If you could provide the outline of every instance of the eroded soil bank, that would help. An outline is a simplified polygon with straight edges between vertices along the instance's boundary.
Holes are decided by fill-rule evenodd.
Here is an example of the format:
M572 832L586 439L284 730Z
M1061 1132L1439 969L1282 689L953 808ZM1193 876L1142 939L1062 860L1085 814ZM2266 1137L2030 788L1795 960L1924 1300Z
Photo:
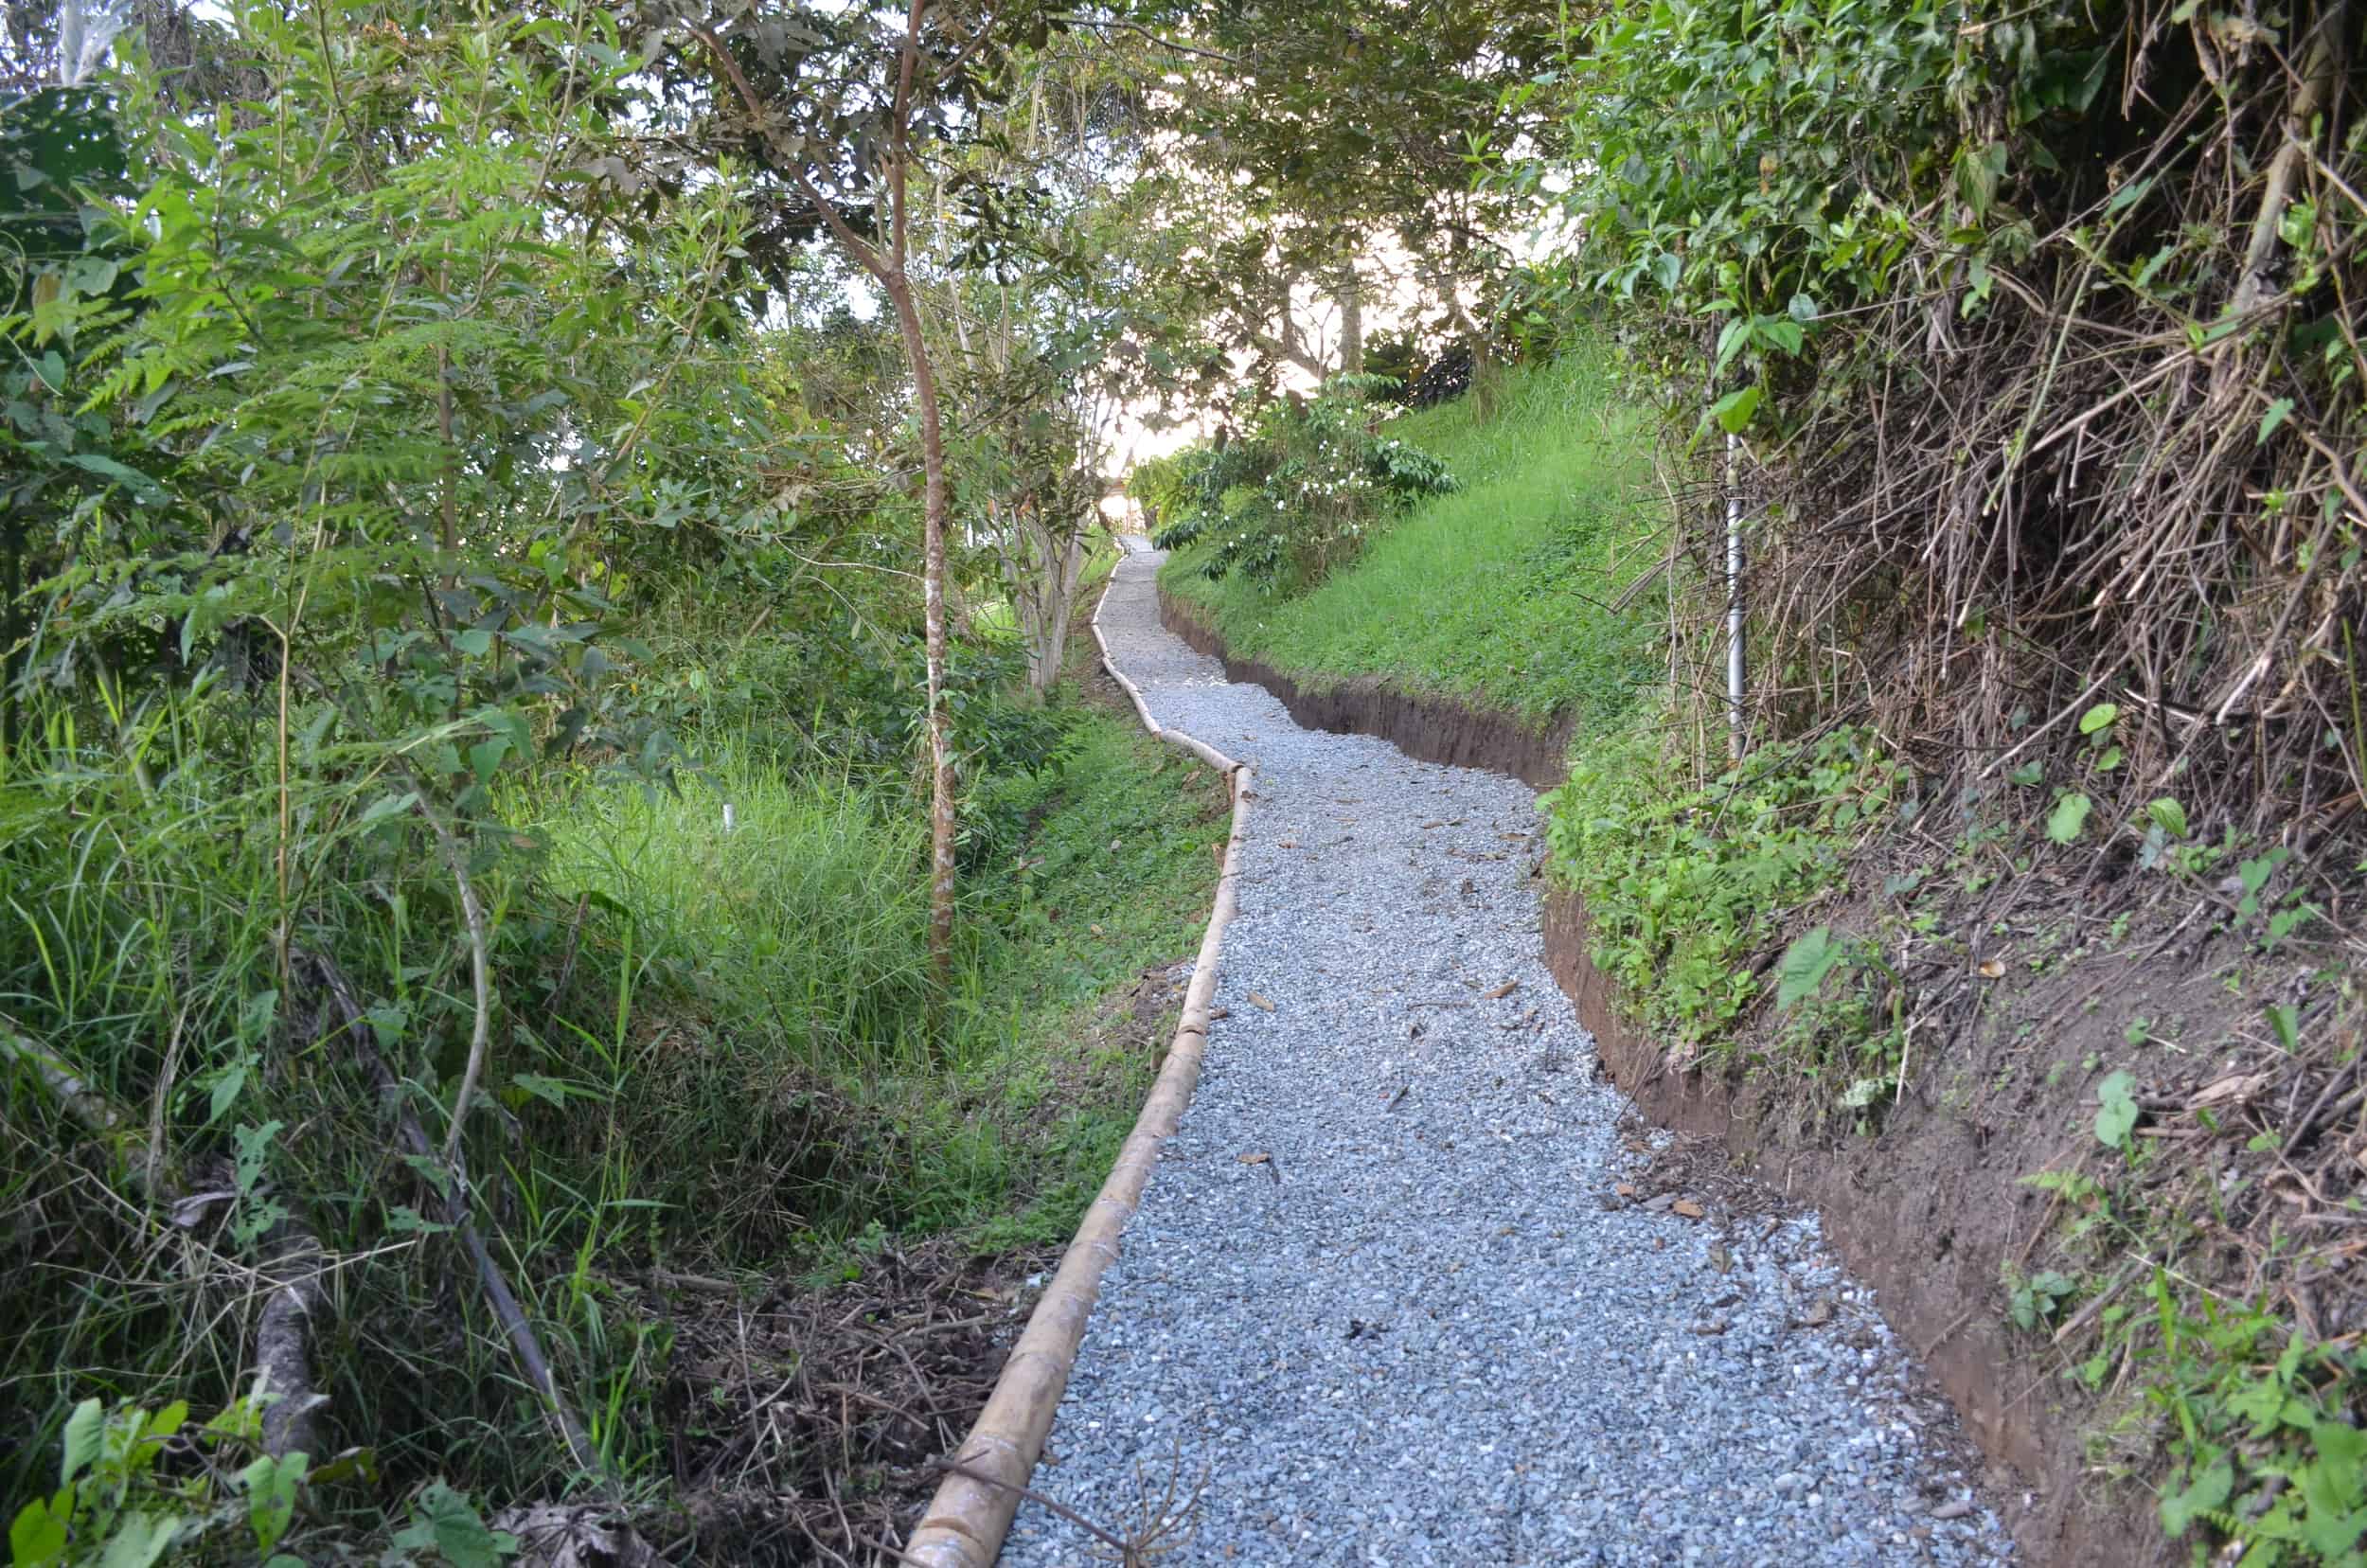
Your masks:
M2065 1400L2051 1360L2016 1337L2004 1311L2002 1273L2023 1267L2047 1221L2047 1198L2021 1178L2077 1160L2082 1078L2029 1071L2029 1029L1974 1029L1976 1060L1951 1060L1935 1096L1909 1096L1876 1136L1841 1139L1800 1127L1796 1110L1762 1082L1666 1065L1662 1048L1619 1013L1609 982L1590 960L1584 915L1574 895L1555 888L1547 894L1542 957L1596 1040L1602 1065L1649 1120L1721 1147L1735 1168L1824 1215L1824 1233L1850 1271L1875 1287L1881 1313L1943 1389L1994 1468L1993 1493L2024 1552L2040 1564L2140 1564L2171 1555L2141 1498L2107 1496L2087 1482L2087 1402ZM1316 686L1226 653L1219 637L1163 591L1161 621L1198 650L1223 661L1228 677L1266 686L1303 725L1383 738L1416 758L1494 769L1543 789L1560 781L1568 729L1538 735L1505 717L1363 679ZM2080 1031L2076 1007L2024 990L2013 1011L2053 1013L2063 1036Z

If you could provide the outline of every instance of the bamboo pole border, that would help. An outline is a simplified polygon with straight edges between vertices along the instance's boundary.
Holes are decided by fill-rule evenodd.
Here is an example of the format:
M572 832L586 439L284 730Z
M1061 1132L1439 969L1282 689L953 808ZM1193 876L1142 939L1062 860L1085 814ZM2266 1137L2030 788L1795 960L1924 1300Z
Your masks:
M1116 668L1101 627L1101 614L1116 579L1114 569L1090 621L1104 668L1128 694L1148 733L1217 767L1228 779L1233 811L1217 893L1167 1058L1125 1145L1008 1359L988 1403L953 1460L970 1473L949 1472L901 1555L925 1568L989 1568L997 1557L1045 1440L1076 1359L1105 1270L1119 1255L1122 1229L1134 1211L1165 1141L1172 1135L1194 1091L1203 1057L1223 933L1235 913L1239 857L1250 797L1251 770L1195 738L1158 724L1138 686Z

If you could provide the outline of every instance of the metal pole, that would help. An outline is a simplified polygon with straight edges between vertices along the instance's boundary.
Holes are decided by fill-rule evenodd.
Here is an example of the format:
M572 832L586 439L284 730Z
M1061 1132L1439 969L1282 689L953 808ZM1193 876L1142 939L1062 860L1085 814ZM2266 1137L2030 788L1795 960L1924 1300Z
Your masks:
M1728 637L1727 678L1731 757L1738 761L1744 753L1744 699L1746 680L1746 656L1743 587L1744 558L1741 532L1743 508L1739 481L1740 437L1730 433L1726 438L1725 473L1727 538Z

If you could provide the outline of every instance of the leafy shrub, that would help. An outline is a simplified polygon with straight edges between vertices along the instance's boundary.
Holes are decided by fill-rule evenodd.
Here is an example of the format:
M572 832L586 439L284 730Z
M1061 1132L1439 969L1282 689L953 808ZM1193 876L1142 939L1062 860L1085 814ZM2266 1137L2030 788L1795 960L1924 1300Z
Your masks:
M1265 584L1287 574L1310 582L1356 553L1374 526L1422 497L1452 491L1456 482L1438 457L1379 432L1388 414L1366 400L1381 383L1374 377L1338 377L1304 408L1286 403L1269 405L1252 437L1183 453L1138 479L1135 492L1161 519L1153 543L1171 549L1212 538L1216 547L1200 569L1213 581L1237 572Z
M1553 869L1583 897L1593 929L1594 958L1656 1025L1688 1045L1713 1046L1724 1041L1758 993L1747 961L1778 935L1786 912L1841 880L1850 846L1895 803L1903 772L1868 733L1842 729L1808 746L1766 747L1703 787L1689 785L1676 773L1661 733L1636 724L1588 749L1575 763L1568 782L1544 798Z

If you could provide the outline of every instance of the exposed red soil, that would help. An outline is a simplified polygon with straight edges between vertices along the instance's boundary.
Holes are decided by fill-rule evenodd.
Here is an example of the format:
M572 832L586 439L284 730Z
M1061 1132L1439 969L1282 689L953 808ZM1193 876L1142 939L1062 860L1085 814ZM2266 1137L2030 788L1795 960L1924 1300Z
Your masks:
M1194 616L1190 608L1163 590L1158 595L1162 625L1202 654L1220 659L1231 681L1258 685L1281 700L1295 722L1308 729L1378 737L1420 760L1479 768L1511 775L1541 790L1561 782L1572 731L1568 721L1532 731L1507 716L1473 707L1445 697L1405 691L1378 677L1355 677L1334 682L1303 682L1259 660L1234 657L1215 632Z
M1999 1283L2002 1266L2026 1264L2047 1220L2045 1197L2020 1179L2078 1157L2089 1074L2033 1072L2026 1029L1965 1028L1949 1044L1949 1056L1894 1110L1878 1135L1837 1137L1808 1125L1763 1081L1667 1066L1663 1046L1621 1013L1609 981L1590 959L1583 910L1573 893L1551 889L1541 933L1546 961L1598 1043L1603 1067L1652 1122L1721 1143L1733 1163L1793 1201L1819 1208L1835 1252L1875 1290L1886 1321L1925 1364L1992 1466L1991 1491L2024 1551L2039 1564L2147 1564L2169 1557L2142 1494L2109 1496L2088 1484L2085 1399L2065 1402L2062 1381L2026 1337L2016 1343ZM1255 682L1279 697L1302 725L1384 738L1420 759L1492 768L1543 789L1561 781L1568 730L1536 734L1505 717L1360 680L1310 686L1256 662L1226 657L1220 640L1163 593L1162 621L1200 650L1223 660L1230 679ZM2019 1018L2072 1011L2052 993L2086 988L2088 974L2075 971L2022 989L2012 1011ZM2073 1045L2069 1027L2045 1043L2038 1067Z

